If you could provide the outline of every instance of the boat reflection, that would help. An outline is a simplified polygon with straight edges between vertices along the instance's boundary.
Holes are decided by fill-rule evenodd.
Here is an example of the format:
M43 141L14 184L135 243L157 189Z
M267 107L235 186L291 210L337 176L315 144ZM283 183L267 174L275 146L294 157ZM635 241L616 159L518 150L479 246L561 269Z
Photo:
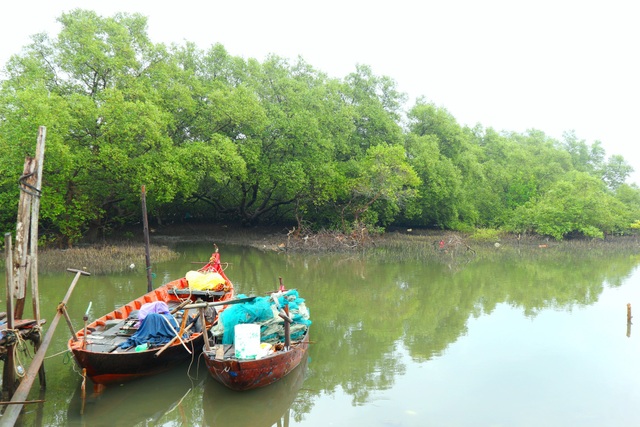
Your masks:
M99 393L92 392L92 384L87 379L86 394L83 400L81 386L77 387L68 408L66 425L85 426L159 425L160 420L174 417L180 419L183 405L199 392L193 389L203 387L203 378L196 381L189 378L187 374L188 364L183 364L161 375L154 376L126 383L120 386L109 387L105 388Z
M289 425L290 410L304 381L308 360L306 356L301 363L285 377L275 383L263 388L240 392L229 389L210 378L205 382L205 391L203 396L204 426L267 427Z

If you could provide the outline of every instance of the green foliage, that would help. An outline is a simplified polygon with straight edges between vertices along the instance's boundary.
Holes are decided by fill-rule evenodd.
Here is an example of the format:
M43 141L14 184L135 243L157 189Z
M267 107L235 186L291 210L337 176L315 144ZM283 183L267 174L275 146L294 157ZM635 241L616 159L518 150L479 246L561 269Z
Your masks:
M230 55L219 43L204 51L189 42L169 47L149 41L146 18L137 14L118 14L107 18L79 8L60 16L61 31L54 39L39 33L21 55L12 57L6 67L6 79L0 85L0 225L12 229L19 196L17 184L26 154L33 153L38 125L47 126L41 219L46 240L69 246L82 239L140 219L140 186L146 185L149 216L162 223L189 215L201 220L308 224L312 228L357 229L378 230L392 224L459 230L504 230L541 233L559 239L575 235L599 237L609 233L625 233L640 216L639 188L623 184L632 170L620 155L606 159L599 141L590 146L570 131L559 142L534 129L522 134L461 126L447 110L420 98L403 118L404 96L390 77L375 75L369 66L360 65L343 79L330 78L301 59L292 61L273 55L262 62Z
M520 208L511 225L513 230L521 232L531 231L560 240L574 233L588 237L603 238L605 233L613 233L625 228L624 213L624 206L607 191L603 182L583 172L574 171L567 174L564 179L557 182L538 200L534 203L529 203Z
M500 240L501 232L500 230L484 228L477 228L470 236L471 239L480 242L496 242Z

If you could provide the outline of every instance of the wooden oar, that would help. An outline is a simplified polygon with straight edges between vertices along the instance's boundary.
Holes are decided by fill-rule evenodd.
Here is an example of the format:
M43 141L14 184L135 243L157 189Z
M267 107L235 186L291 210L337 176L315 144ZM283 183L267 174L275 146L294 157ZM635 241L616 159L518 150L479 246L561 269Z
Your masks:
M179 334L181 337L184 332L186 323L188 316L188 309L185 309L183 313L183 315L179 333Z
M189 354L193 354L192 353L188 347L186 345L182 339L178 334L178 333L173 326L172 326L170 321L164 316L161 317L167 322L167 323L170 328L174 333L176 336L176 337L187 351Z
M183 301L170 312L172 315L176 313L180 310L186 305L192 302L190 301L192 300L187 299Z
M154 357L158 357L169 347L178 339L178 336L176 335L167 343L160 349L154 354ZM194 321L193 323L189 324L184 330L184 332L188 332L191 328L195 323Z

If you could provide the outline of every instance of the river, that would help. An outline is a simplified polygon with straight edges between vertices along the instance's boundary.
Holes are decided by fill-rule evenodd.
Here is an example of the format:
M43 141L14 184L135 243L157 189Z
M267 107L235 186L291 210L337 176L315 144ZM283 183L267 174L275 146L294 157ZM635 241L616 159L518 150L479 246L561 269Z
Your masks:
M400 261L341 254L312 255L265 252L249 247L219 245L226 272L239 294L264 294L275 289L281 276L286 287L298 289L311 313L311 342L308 360L282 381L264 389L243 393L231 392L215 382L198 358L163 375L108 388L96 396L89 382L84 400L81 395L82 379L65 346L70 333L65 322L60 322L46 358L47 389L40 394L37 380L29 398L46 400L44 404L27 404L17 426L173 426L188 425L237 427L284 426L369 426L392 427L444 426L567 426L640 425L640 332L627 323L627 304L640 309L640 257L614 254L575 259L567 254L544 258L512 257L499 262L477 259L454 265L440 261ZM137 268L125 274L81 277L68 304L71 318L77 330L91 301L90 319L96 318L146 292L145 269ZM155 286L182 276L209 259L212 244L179 244L180 259L152 266ZM41 274L40 283L42 317L51 320L74 275L68 274Z

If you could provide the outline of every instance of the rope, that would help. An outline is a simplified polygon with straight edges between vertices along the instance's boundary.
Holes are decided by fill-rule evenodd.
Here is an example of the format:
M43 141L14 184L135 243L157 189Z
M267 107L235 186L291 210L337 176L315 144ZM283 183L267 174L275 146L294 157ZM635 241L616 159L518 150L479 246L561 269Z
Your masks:
M52 355L48 356L47 356L43 359L48 359L68 352L69 353L71 352L68 350L64 350L62 351L61 351Z
M14 367L16 375L21 378L25 376L26 372L23 366L23 363L18 352L21 351L26 355L24 356L29 356L28 349L22 336L14 330L14 332L16 339L16 343L13 348L14 355L14 359L17 363L14 364Z
M20 190L32 196L36 197L40 197L42 192L41 190L30 184L26 182L27 179L36 174L34 173L29 173L27 174L23 174L19 179L19 184L21 185ZM26 190L29 189L33 191Z

